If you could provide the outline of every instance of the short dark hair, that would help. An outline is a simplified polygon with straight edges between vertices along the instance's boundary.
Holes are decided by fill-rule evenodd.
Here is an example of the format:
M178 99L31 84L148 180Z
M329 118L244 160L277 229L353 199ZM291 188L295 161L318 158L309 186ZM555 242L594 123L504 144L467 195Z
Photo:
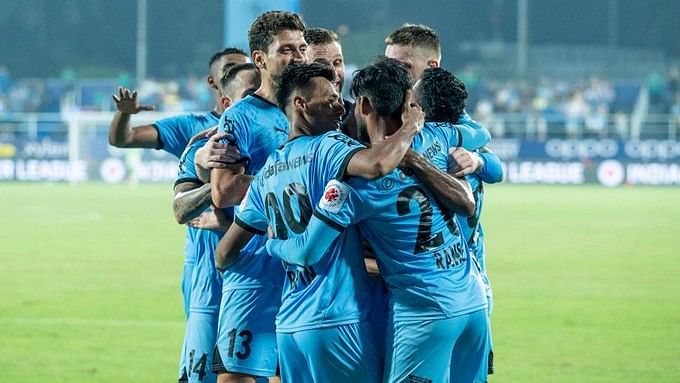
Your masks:
M369 65L357 71L352 80L350 86L350 93L356 100L361 96L367 96L373 107L381 117L389 117L395 119L400 118L402 104L403 104L405 92L411 88L413 84L413 79L408 69L400 62L394 59L387 58L383 56L379 56Z
M213 64L217 61L222 57L231 54L239 54L248 57L246 53L242 49L235 47L228 47L216 53L210 58L209 63L209 68L211 68Z
M335 42L339 43L339 39L338 35L334 32L330 30L322 28L310 28L304 31L304 37L307 43L311 45L318 45L327 44Z
M386 37L385 42L388 45L411 45L415 47L423 48L433 50L440 54L441 48L440 40L438 34L431 28L427 26L419 24L404 24Z
M274 36L283 30L298 30L304 33L306 28L304 22L299 14L285 11L269 11L258 16L249 28L248 35L249 46L251 53L257 50L266 52L269 46L273 41Z
M468 94L464 83L447 70L442 68L427 68L423 73L418 87L418 91L415 96L426 115L426 121L437 122L447 122L456 123L463 112Z
M246 70L252 70L259 71L256 65L252 63L244 63L242 64L236 64L229 68L224 75L220 80L220 87L222 92L227 94L231 92L229 88L233 81L240 72Z
M276 93L276 100L279 107L285 114L285 109L289 101L291 95L298 89L307 90L310 84L310 80L315 77L322 77L332 82L335 78L335 71L329 66L318 63L311 63L309 64L293 64L286 67L282 74L278 89Z

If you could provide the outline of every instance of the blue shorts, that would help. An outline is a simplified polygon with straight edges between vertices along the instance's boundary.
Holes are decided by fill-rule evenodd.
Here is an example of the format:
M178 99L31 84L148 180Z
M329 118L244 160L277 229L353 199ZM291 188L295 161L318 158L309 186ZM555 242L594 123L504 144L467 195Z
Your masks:
M317 329L303 330L291 333L277 333L277 339L280 351L279 356L282 382L309 383L321 382L326 383L378 383L381 379L382 366L371 332L371 326L367 323L353 323L349 324Z
M216 375L212 372L211 365L213 358L213 352L217 334L218 312L201 312L191 311L186 326L182 354L183 366L182 364L179 382L202 383L214 383L216 380Z
M281 297L281 289L275 288L258 288L254 289L237 289L225 290L222 297L219 318L218 334L213 363L213 372L218 374L229 372L251 375L257 377L270 377L276 375L277 365L277 349L275 329L275 317L279 309Z
M196 264L194 263L185 263L183 268L181 280L181 288L183 300L183 306L186 320L189 316L189 311L191 300L191 291L192 277Z
M388 383L415 382L446 383L451 382L486 382L486 376L481 377L482 365L487 362L485 351L488 329L487 311L485 309L447 319L401 321L388 324L387 347L386 361L383 381Z

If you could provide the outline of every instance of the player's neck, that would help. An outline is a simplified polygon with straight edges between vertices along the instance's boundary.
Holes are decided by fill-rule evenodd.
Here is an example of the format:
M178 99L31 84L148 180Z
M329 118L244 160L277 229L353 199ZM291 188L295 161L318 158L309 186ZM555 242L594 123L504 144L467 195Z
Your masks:
M214 103L213 112L214 112L219 115L223 115L222 114L225 110L221 103L221 94L218 93L213 90L213 95Z
M375 144L376 143L384 140L386 137L391 135L399 129L399 126L395 122L388 118L374 118L369 121L369 125L368 130L371 143Z
M289 120L290 131L289 136L289 140L299 136L312 136L322 134L322 133L319 129L315 129L304 117L300 115L295 115L292 120Z
M255 93L255 94L264 99L276 105L276 89L275 85L271 79L263 78L262 83L260 87Z

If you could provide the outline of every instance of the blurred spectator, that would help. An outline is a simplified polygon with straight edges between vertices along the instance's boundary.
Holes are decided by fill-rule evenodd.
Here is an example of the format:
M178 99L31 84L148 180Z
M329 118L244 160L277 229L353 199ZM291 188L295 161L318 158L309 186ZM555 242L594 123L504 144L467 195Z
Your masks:
M465 76L472 80L468 88L470 95L466 109L482 124L488 127L494 137L529 137L543 139L550 137L581 137L586 136L603 137L614 136L624 138L630 134L632 115L641 90L646 83L650 92L650 119L655 111L651 101L657 102L669 116L656 116L656 121L661 120L678 124L676 130L680 130L679 82L680 72L676 66L668 71L667 78L653 73L644 81L621 81L615 82L599 77L568 80L545 78L530 80L496 80L486 81L478 78L472 70L466 69ZM0 67L0 112L30 113L35 112L60 113L66 108L75 111L113 111L113 106L110 97L120 83L130 83L129 78L124 73L116 78L96 79L78 79L74 73L64 71L61 77L46 80L30 79L13 79L5 67ZM207 109L210 103L210 91L201 78L194 75L170 81L148 79L137 87L141 102L153 105L160 112L180 113ZM656 132L668 132L668 126L658 127L658 123L647 124Z

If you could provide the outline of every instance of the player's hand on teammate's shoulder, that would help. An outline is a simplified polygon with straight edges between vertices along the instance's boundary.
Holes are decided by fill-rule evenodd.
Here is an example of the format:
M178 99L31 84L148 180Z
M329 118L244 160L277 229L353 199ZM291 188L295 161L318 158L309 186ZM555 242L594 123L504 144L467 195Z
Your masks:
M129 114L135 114L141 111L149 111L154 110L154 105L149 105L139 104L137 101L137 92L135 91L130 92L130 90L123 87L118 87L118 95L114 94L112 97L116 105L117 110L122 113Z
M236 162L240 159L240 152L236 146L221 142L224 139L228 139L231 135L226 132L218 132L216 131L210 135L208 140L201 150L205 153L200 158L199 166L205 169L214 169L212 168L222 169L226 168L228 164L232 164Z
M471 152L461 147L449 148L448 168L448 172L454 176L460 178L478 171L483 165L483 161L477 153Z
M402 128L410 129L414 135L421 130L424 124L425 114L419 104L414 99L412 91L408 90L405 94L402 109L401 120L402 118Z

